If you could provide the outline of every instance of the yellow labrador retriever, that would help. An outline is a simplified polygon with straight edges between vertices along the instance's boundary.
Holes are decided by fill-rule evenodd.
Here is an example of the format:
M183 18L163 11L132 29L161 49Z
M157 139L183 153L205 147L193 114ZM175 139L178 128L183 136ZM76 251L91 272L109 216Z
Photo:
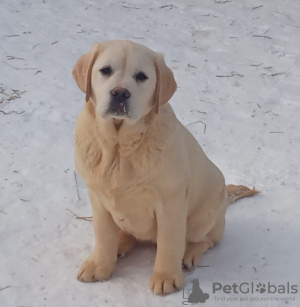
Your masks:
M164 295L177 290L184 282L182 267L190 270L194 268L203 254L222 239L225 222L225 214L228 204L237 199L254 195L256 191L243 186L226 186L222 173L206 156L193 136L177 119L168 102L176 90L176 84L172 71L166 66L162 54L152 51L145 46L128 41L110 41L93 45L91 50L77 61L73 71L73 75L79 87L86 95L86 105L78 117L75 135L76 149L76 166L87 185L93 212L93 222L95 238L95 246L91 255L82 265L78 274L78 279L84 282L90 282L108 279L114 270L118 254L125 254L134 248L137 239L157 242L157 251L153 273L150 282L150 287L154 293Z

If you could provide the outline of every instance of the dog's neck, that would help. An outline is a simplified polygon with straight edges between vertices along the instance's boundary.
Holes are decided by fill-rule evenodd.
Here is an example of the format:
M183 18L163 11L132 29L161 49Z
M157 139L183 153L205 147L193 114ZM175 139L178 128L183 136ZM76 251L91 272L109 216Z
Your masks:
M90 100L86 106L88 111L95 121L96 121L97 133L99 137L99 141L104 150L106 149L119 147L117 148L122 156L127 156L135 150L140 146L147 133L149 129L150 123L154 118L156 114L155 115L154 109L145 116L136 122L135 123L131 123L126 120L120 119L110 118L104 119L95 113L95 109L93 104Z
M119 119L113 119L115 127L117 131L118 133L118 131L122 125L124 121L125 120Z
M80 119L82 129L77 132L76 141L76 146L83 149L77 151L82 153L81 158L88 169L98 172L107 178L109 178L113 181L114 176L119 176L118 170L128 168L132 169L133 165L139 165L139 169L146 173L154 168L159 163L161 154L168 145L176 136L176 119L171 107L167 104L160 108L160 112L157 115L154 110L135 124L131 124L124 120L117 130L113 119L105 120L101 117L97 118L94 107L91 103L87 103L84 111ZM170 117L174 118L171 121Z

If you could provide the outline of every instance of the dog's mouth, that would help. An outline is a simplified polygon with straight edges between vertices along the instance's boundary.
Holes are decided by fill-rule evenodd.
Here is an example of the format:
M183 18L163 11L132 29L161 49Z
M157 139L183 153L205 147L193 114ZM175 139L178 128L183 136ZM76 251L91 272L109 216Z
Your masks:
M129 105L128 101L117 101L112 99L109 104L109 106L107 110L106 111L106 115L109 115L113 117L114 118L126 118L130 117L129 112Z

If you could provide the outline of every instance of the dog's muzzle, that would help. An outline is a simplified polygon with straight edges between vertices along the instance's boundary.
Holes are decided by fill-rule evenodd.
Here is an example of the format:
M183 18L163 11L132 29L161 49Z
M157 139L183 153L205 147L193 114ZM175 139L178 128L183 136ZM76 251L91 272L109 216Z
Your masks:
M111 97L108 109L107 108L106 114L111 114L120 117L124 116L128 117L129 115L129 100L131 96L131 94L126 88L120 87L115 87L115 88L111 90L110 95L111 93Z

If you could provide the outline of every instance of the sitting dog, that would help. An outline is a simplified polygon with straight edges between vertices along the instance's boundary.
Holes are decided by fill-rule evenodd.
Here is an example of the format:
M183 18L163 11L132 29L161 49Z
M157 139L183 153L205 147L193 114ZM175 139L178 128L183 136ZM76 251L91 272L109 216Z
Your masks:
M115 268L118 254L125 254L133 249L137 239L156 242L157 250L154 268L150 283L150 287L155 294L164 295L179 289L184 281L182 267L191 270L196 266L201 256L221 240L224 232L225 215L228 204L237 199L254 195L258 192L243 186L226 185L222 173L207 157L193 136L177 119L168 102L176 90L176 83L172 72L166 65L162 55L153 51L142 45L127 41L108 41L95 44L90 51L78 60L73 70L73 75L79 87L86 95L86 104L77 121L75 135L76 151L75 155L76 167L86 183L93 212L93 223L95 238L95 245L92 254L82 265L78 274L78 279L84 282L90 282L108 279Z

